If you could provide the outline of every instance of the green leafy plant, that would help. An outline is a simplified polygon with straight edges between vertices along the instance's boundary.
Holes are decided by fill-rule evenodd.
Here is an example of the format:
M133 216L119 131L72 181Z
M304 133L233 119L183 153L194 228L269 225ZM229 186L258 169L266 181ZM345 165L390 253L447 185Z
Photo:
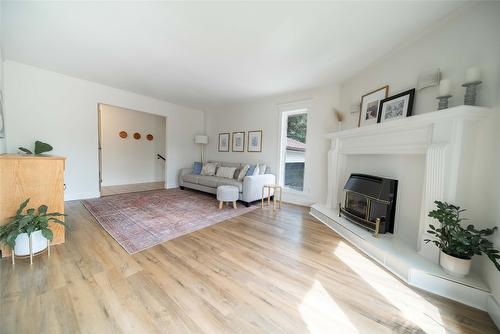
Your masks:
M442 225L438 228L430 224L428 233L435 236L435 239L424 239L426 243L432 242L445 253L451 256L462 259L470 259L475 255L479 255L486 254L495 265L500 272L500 265L498 261L500 258L500 251L494 248L494 244L484 237L492 235L497 229L497 227L478 230L472 225L468 225L465 229L460 223L466 219L459 216L466 210L454 205L439 201L434 201L438 208L429 212L428 216L437 219Z
M35 144L34 154L41 154L53 150L53 147L49 144L40 141L36 141ZM33 154L33 152L32 151L28 149L23 147L19 147L18 149L27 154Z
M51 221L60 224L65 225L64 222L56 217L66 216L65 214L57 212L47 213L48 208L45 204L38 207L37 211L33 208L26 209L25 213L22 213L27 206L30 199L29 198L22 203L16 212L16 215L10 218L10 222L4 225L0 226L0 240L14 250L15 244L15 240L19 234L26 233L29 235L34 232L40 230L43 236L52 242L53 234L47 224Z

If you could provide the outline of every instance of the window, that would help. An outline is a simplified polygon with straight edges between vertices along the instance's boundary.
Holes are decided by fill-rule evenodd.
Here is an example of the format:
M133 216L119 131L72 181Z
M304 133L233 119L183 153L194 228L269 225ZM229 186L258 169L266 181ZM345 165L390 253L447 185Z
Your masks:
M280 175L281 183L285 188L300 192L304 191L305 166L306 160L307 114L307 108L301 108L282 112L281 158L281 164L280 162L281 171Z

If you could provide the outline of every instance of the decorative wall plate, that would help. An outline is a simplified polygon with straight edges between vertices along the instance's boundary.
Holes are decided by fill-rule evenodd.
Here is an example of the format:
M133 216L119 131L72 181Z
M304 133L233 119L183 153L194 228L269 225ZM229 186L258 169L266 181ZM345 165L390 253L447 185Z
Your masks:
M124 139L125 138L129 135L128 134L126 131L120 131L119 134L120 137Z
M133 137L135 138L133 139L139 140L141 137L140 133L136 133L138 132L134 133Z
M148 141L152 141L154 137L153 136L152 134L148 134L146 137Z

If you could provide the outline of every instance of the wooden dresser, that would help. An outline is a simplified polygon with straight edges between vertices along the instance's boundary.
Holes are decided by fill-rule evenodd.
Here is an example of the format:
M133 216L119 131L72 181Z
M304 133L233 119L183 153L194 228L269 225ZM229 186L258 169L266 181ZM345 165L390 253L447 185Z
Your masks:
M59 212L64 213L64 178L65 158L45 155L30 155L0 154L0 225L5 224L9 221L8 218L14 216L16 211L21 203L28 198L31 198L27 208L36 208L45 203L48 207L48 212ZM50 227L54 234L52 244L59 244L65 242L64 226L50 222ZM1 243L2 257L10 256L11 252L9 248Z

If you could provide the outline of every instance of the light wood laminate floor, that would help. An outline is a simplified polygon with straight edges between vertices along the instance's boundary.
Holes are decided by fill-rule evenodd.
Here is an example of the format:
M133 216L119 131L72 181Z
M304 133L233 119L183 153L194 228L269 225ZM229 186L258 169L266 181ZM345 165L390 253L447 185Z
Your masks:
M106 196L118 194L137 192L153 190L161 189L165 189L165 182L150 182L146 183L141 183L124 185L108 186L101 186L101 196Z
M360 253L333 232L310 216L305 208L286 205L280 210L260 209L162 244L137 254L130 256L101 228L79 202L66 202L67 222L66 243L53 247L50 259L45 256L35 258L32 268L26 260L18 260L14 268L7 258L0 262L1 293L0 328L1 334L16 333L282 333L497 333L495 327L486 313L437 296L410 288Z

